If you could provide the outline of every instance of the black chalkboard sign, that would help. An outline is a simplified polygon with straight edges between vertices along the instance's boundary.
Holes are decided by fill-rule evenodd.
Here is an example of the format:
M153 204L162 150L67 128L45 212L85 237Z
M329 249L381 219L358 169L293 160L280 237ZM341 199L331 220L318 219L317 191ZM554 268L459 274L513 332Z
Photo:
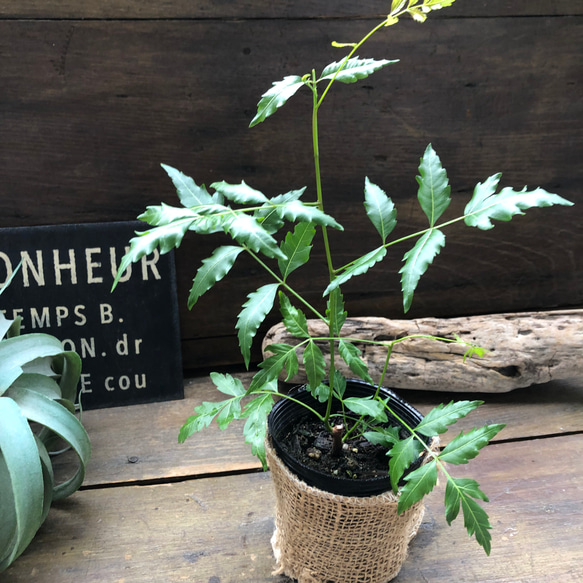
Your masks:
M110 291L117 268L135 231L144 229L144 224L137 222L121 222L0 229L0 287L22 261L21 267L10 284L0 296L0 308L9 319L22 315L22 332L45 332L59 338L67 349L79 352L83 363L83 372L80 385L83 407L89 409L183 398L183 388L174 260L173 253L161 255L156 251L128 268L114 292Z

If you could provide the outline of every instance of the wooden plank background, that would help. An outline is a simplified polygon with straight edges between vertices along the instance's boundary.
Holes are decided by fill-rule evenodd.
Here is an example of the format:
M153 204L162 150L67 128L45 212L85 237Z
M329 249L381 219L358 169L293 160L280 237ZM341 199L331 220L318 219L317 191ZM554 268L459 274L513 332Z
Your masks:
M211 2L110 0L102 2L35 0L12 3L0 0L0 227L134 219L148 204L175 203L175 193L159 164L163 161L193 176L198 183L243 180L271 195L306 185L314 193L309 128L298 123L296 116L309 117L309 97L298 96L273 118L253 129L247 128L261 94L284 75L307 73L345 55L329 45L332 40L355 41L375 24L389 2L306 1L274 3L264 0L218 3ZM409 21L387 30L362 50L361 56L402 59L357 86L336 88L321 114L323 185L333 197L327 210L346 226L345 238L332 237L338 265L377 244L361 206L364 176L380 184L395 200L400 214L399 234L424 225L417 211L415 176L419 158L430 141L447 167L452 187L452 216L464 206L475 183L503 170L503 185L541 186L578 203L575 207L537 210L486 233L452 226L447 245L419 287L410 316L451 316L583 306L582 114L583 8L579 3L545 0L460 2L421 25ZM199 262L210 253L218 238L186 241L176 256L184 366L188 369L240 362L233 325L246 294L267 281L251 261L241 257L233 273L189 313L185 306L190 281ZM351 315L402 316L398 271L404 247L380 268L344 287ZM298 273L294 286L308 286L309 296L316 301L322 284L322 249L314 249L315 265Z

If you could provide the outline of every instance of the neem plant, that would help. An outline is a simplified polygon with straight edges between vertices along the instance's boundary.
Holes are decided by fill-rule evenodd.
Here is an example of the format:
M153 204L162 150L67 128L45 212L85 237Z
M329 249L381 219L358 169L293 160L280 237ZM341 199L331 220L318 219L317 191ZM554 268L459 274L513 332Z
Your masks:
M327 230L344 228L326 212L320 175L318 113L335 82L353 83L397 61L361 59L355 54L373 34L397 22L405 13L422 22L430 11L452 4L454 0L393 0L390 14L357 43L335 45L350 49L346 57L327 66L319 76L313 71L303 76L287 76L263 94L251 127L265 120L302 88L312 94L311 116L316 184L315 200L307 202L300 200L306 189L292 190L271 198L245 184L213 183L210 192L174 168L162 165L175 185L182 206L150 206L139 218L153 227L135 237L121 263L115 285L128 265L157 248L163 253L179 246L188 230L202 235L224 231L236 244L219 246L198 268L188 300L189 308L230 270L240 254L248 253L274 280L249 294L237 321L238 339L245 364L249 367L252 342L262 322L273 307L277 296L284 324L297 341L297 345L275 344L267 348L272 355L262 361L248 388L228 374L211 373L212 382L228 399L200 405L180 430L180 442L209 425L214 418L223 429L236 419L246 419L243 435L265 466L266 419L277 396L291 398L278 392L277 378L285 368L290 379L303 361L313 399L329 403L323 415L306 405L331 433L338 422L332 414L333 396L343 403L343 441L357 433L388 448L388 470L395 492L403 475L406 483L400 488L399 511L404 511L434 488L439 470L446 477L445 510L448 523L457 517L461 505L467 530L489 554L491 537L488 516L476 500L488 500L475 480L451 476L444 464L465 464L501 430L503 425L487 425L458 435L439 453L430 452L425 437L445 432L448 427L480 405L481 401L463 401L440 406L429 412L417 427L408 427L409 437L401 438L396 431L381 426L391 409L391 400L381 400L377 392L368 398L342 398L346 382L335 364L341 358L356 376L375 385L355 343L366 341L341 336L347 315L340 286L365 272L383 259L391 246L411 240L415 244L404 254L401 278L405 313L409 309L417 283L445 244L444 227L460 221L485 231L493 227L492 219L507 221L527 208L571 204L567 200L538 188L532 191L503 188L496 193L501 174L495 174L476 186L462 216L438 223L451 202L447 174L430 144L422 156L417 179L419 203L428 220L428 228L394 240L388 239L396 224L396 208L381 188L365 178L364 191L365 212L380 236L380 246L340 267L334 265ZM325 309L312 305L290 282L290 274L308 262L316 230L321 232L330 280L322 295L327 298ZM306 312L326 323L329 333L326 338L310 336ZM374 343L386 346L387 354L384 370L377 386L382 386L394 345L412 337ZM405 476L405 471L426 450L430 460ZM330 363L328 371L318 341L327 341L330 346ZM276 235L288 221L295 226L278 240ZM478 347L467 345L466 356L483 353ZM461 342L456 338L432 338L447 342Z
M75 352L65 351L60 341L51 335L35 333L19 335L21 318L8 321L0 311L0 572L4 571L26 548L46 518L52 502L69 496L81 486L90 456L90 443L86 431L75 415L75 402L81 370L81 359ZM56 483L51 458L54 447L62 449L63 445L73 449L77 455L79 463L76 473L62 483Z

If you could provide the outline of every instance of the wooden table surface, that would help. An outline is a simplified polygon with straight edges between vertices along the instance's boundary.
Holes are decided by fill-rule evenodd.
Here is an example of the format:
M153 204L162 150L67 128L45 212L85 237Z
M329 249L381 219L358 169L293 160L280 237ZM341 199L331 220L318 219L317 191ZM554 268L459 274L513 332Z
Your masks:
M273 530L274 496L269 473L263 473L241 439L241 424L222 432L214 427L179 446L177 431L194 406L204 400L215 400L211 384L206 377L185 380L185 400L85 412L84 421L92 441L93 455L82 490L52 508L49 517L25 553L0 578L1 583L174 583L183 582L204 583L291 583L289 578L270 574L275 566L269 541ZM469 395L399 391L422 411L451 398L483 398L487 403L459 424L459 431L484 423L507 423L507 428L470 465L457 467L454 475L475 477L491 499L487 507L492 525L492 552L489 558L466 534L461 521L448 528L443 515L443 484L427 498L427 511L420 532L411 545L408 559L394 583L568 583L583 582L583 380L553 382L500 395ZM66 459L59 462L63 472L69 466Z

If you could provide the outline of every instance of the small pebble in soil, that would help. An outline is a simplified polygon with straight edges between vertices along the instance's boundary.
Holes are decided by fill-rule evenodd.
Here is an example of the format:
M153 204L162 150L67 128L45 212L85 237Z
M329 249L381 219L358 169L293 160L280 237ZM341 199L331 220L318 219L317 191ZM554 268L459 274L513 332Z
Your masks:
M322 452L318 449L314 447L307 449L307 454L309 458L315 459L317 460L321 458Z

